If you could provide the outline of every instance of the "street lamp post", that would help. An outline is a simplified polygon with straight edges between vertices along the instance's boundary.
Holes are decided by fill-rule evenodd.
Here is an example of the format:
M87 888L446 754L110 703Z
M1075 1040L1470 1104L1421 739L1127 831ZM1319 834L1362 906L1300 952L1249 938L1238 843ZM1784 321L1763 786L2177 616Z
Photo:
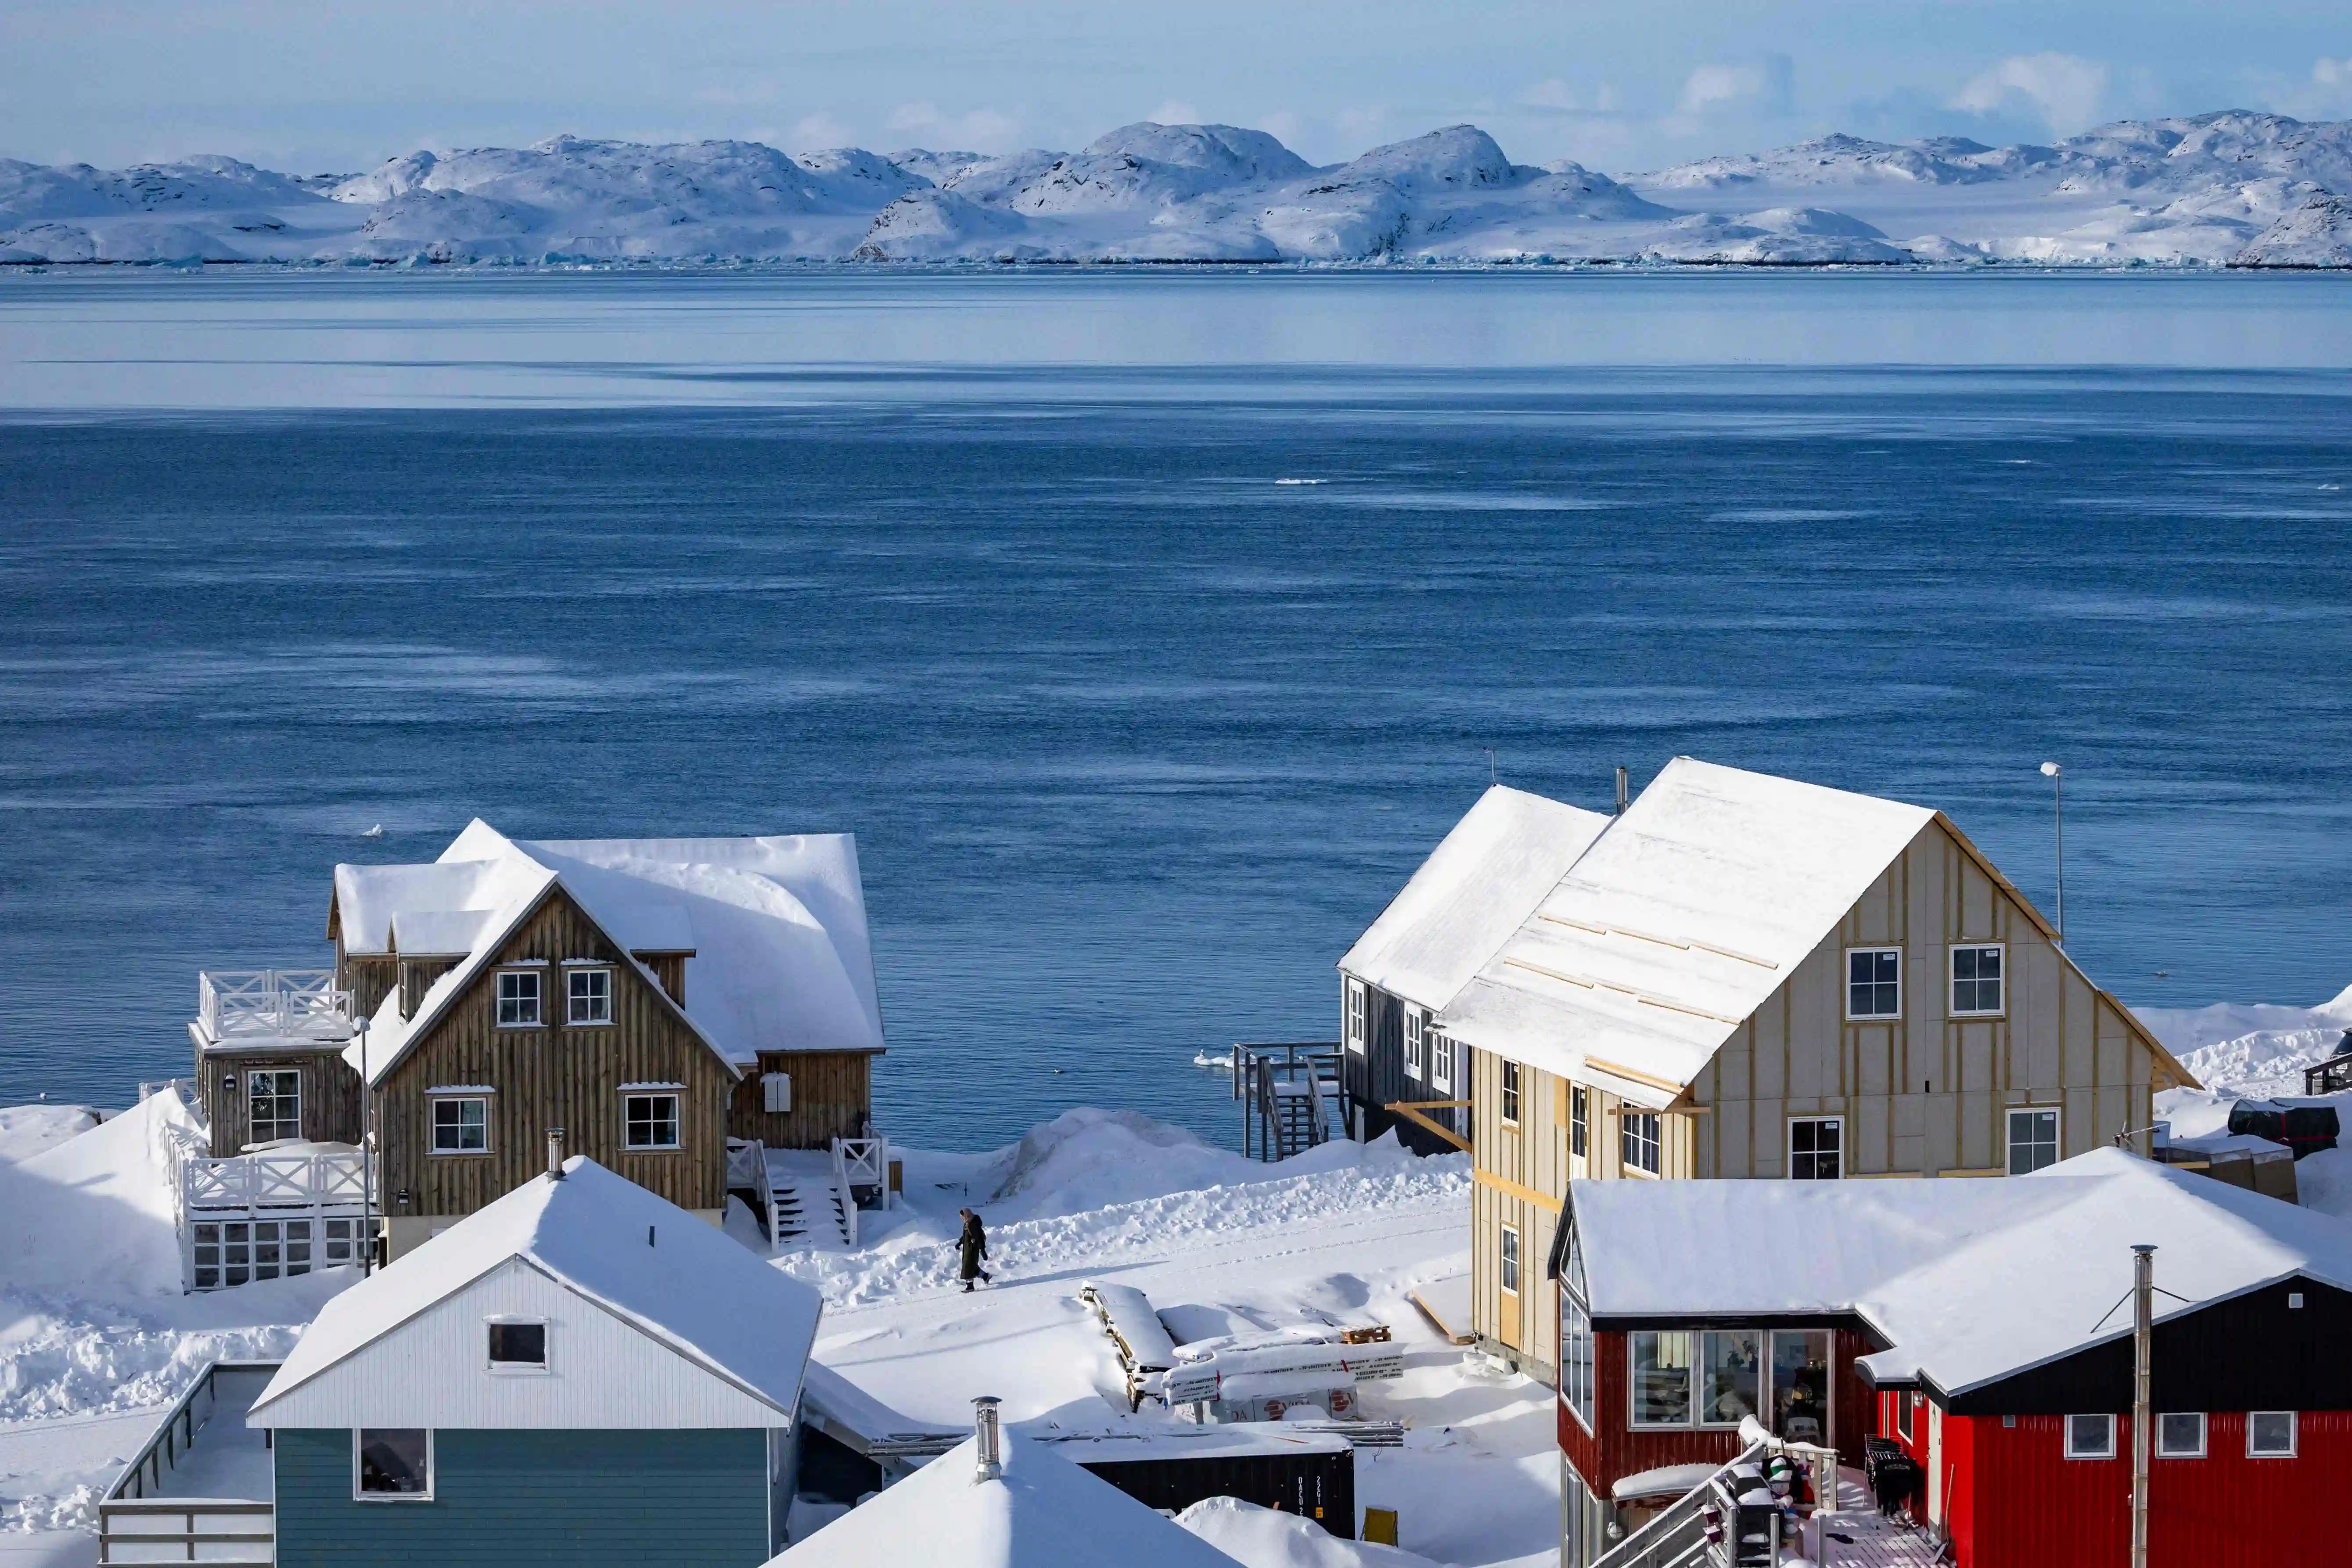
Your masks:
M363 1014L357 1021L360 1050L362 1101L362 1226L359 1240L363 1278L372 1275L374 1248L373 1230L373 1189L374 1170L373 1152L372 1083L369 1077L368 1041L369 1020Z
M2041 764L2040 773L2053 780L2054 792L2053 805L2056 850L2056 924L2059 939L2063 943L2064 931L2063 902L2063 768L2056 761L2045 761Z

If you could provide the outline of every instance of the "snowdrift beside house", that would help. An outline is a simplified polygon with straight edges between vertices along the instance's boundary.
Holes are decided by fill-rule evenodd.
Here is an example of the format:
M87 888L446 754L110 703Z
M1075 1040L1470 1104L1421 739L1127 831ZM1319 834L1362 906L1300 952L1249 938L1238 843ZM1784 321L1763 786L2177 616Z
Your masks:
M296 176L214 156L117 171L0 161L0 260L17 262L459 263L898 261L1619 262L1810 265L1901 262L2331 267L2352 265L2352 125L2234 111L2115 123L2052 144L1990 147L1956 137L1885 143L1839 134L1757 154L1713 158L1620 179L1569 163L1518 165L1476 126L1449 126L1318 169L1264 132L1221 125L1128 124L1072 153L1038 149L992 157L972 153L837 148L791 155L756 142L648 144L560 135L527 147L409 152L362 174Z
M1176 1522L1247 1568L1435 1568L1432 1559L1397 1548L1341 1539L1308 1519L1227 1497L1217 1497L1194 1503L1176 1515Z

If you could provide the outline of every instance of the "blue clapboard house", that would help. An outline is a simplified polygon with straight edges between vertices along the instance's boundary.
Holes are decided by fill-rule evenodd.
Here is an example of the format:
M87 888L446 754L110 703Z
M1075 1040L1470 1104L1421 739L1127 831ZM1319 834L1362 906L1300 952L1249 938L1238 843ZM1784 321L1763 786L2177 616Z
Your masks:
M510 1193L330 1302L248 1412L247 1426L268 1429L275 1473L277 1563L283 1568L430 1563L448 1568L540 1561L624 1567L758 1565L780 1549L794 1481L797 1402L821 1308L814 1289L778 1272L705 1220L577 1156Z

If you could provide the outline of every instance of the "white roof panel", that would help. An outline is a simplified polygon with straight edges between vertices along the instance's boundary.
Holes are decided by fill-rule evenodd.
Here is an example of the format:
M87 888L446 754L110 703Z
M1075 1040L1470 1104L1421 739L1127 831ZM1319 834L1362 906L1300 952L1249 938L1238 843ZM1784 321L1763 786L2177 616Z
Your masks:
M254 1406L254 1425L268 1426L268 1405L512 1259L521 1258L772 1408L782 1426L793 1416L822 1307L815 1289L772 1268L722 1230L582 1156L566 1161L563 1180L537 1176L326 1303Z
M1437 1021L1454 1038L1545 1070L1593 1079L1614 1073L1632 1099L1664 1105L1697 1074L1728 1037L1841 921L1852 905L1935 817L1930 809L1677 757L1592 844L1443 1010Z
M1444 1007L1611 823L1609 816L1497 784L1486 791L1338 964L1343 972L1432 1010Z

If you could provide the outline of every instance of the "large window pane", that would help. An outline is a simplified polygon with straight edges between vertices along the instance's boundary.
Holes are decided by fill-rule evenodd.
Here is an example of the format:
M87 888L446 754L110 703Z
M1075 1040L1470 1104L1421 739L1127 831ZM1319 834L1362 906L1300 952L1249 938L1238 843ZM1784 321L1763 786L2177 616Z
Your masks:
M1629 1334L1632 1393L1632 1420L1634 1425L1688 1425L1692 1419L1693 1381L1696 1334L1685 1331L1643 1331Z
M1761 1361L1761 1334L1754 1331L1708 1331L1702 1336L1700 1378L1699 1419L1705 1424L1737 1425L1743 1416L1759 1414Z
M1594 1336L1588 1312L1565 1289L1559 1292L1561 1363L1560 1394L1590 1431L1593 1425Z
M358 1449L358 1493L364 1498L422 1498L430 1494L430 1433L421 1429L365 1429L355 1434Z
M2059 1117L2056 1109L2047 1110L2011 1110L2007 1116L2008 1142L2008 1168L2010 1174L2027 1174L2059 1162Z
M1772 1333L1771 1429L1785 1440L1826 1444L1831 1431L1829 1411L1830 1333L1825 1331L1776 1331Z

